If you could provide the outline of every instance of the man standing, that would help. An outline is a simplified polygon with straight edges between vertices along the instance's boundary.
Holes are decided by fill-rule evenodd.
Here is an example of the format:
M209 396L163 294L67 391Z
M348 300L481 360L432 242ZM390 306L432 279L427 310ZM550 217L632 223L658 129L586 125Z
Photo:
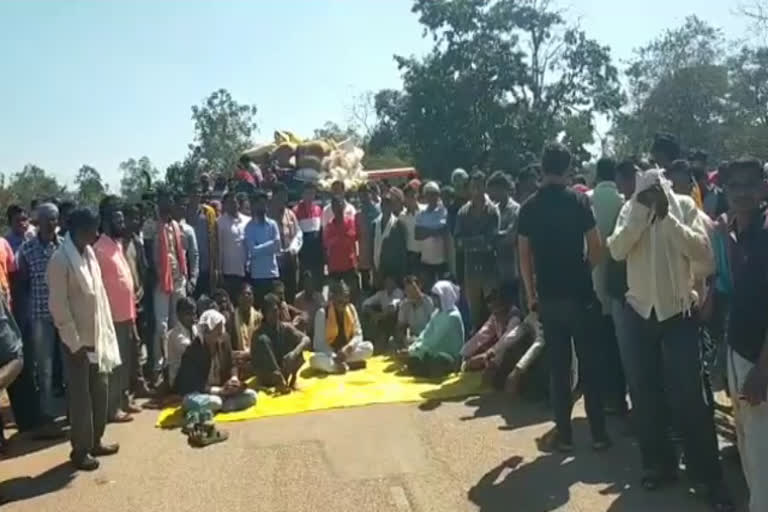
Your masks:
M124 207L125 228L122 238L123 254L130 270L134 289L134 296L136 307L136 326L137 330L136 349L136 364L130 376L131 389L136 396L147 396L149 392L144 375L142 364L146 363L146 359L154 332L153 325L151 295L145 295L145 286L148 275L148 264L144 244L140 235L143 221L140 206L135 204ZM142 355L140 350L143 343L146 350Z
M106 196L100 204L100 214L102 221L102 233L93 247L109 302L117 342L122 363L110 374L108 410L108 420L114 422L128 422L133 420L129 413L137 413L142 410L132 403L131 390L131 378L136 375L138 363L136 324L136 305L133 278L120 241L125 234L125 221L121 205L117 203L118 197Z
M609 256L594 267L592 273L594 288L601 307L602 346L600 351L604 354L604 396L607 408L619 415L627 412L625 375L622 366L618 338L623 334L613 319L613 300L608 291L607 281L609 269L614 262ZM596 167L596 185L591 194L592 206L601 240L604 246L607 238L613 231L624 200L616 185L616 163L612 158L604 157L598 160Z
M487 184L489 198L498 207L500 218L499 235L496 245L498 276L503 284L517 280L518 275L517 260L515 256L517 240L517 227L520 205L511 197L513 186L510 179L501 171L497 171L490 176Z
M220 266L220 285L232 296L236 296L245 277L246 260L245 229L251 219L238 211L238 206L234 192L227 192L223 199L223 215L217 220L218 244L218 259Z
M360 207L356 215L356 228L358 236L358 245L359 253L358 268L361 274L362 286L364 292L370 292L372 285L372 277L374 266L373 256L374 248L374 224L376 220L380 215L380 207L378 203L374 201L374 189L376 188L373 184L365 183L358 189L358 194L360 203Z
M353 302L359 299L359 278L357 272L357 251L356 247L357 237L355 220L345 215L344 205L339 198L334 197L331 202L332 211L335 215L332 222L327 225L323 232L323 240L330 279L344 281L350 289Z
M399 281L408 273L406 240L407 236L405 225L399 217L399 213L402 207L403 193L399 188L393 187L388 192L383 194L381 201L381 214L374 223L374 266L376 273L376 280L382 280L384 276L389 275Z
M760 206L764 179L760 161L752 158L742 158L731 163L722 177L731 211L728 226L731 261L730 265L733 281L730 299L730 315L727 329L729 388L734 411L741 463L750 492L749 512L768 511L768 489L765 484L768 459L768 443L765 436L768 431L768 315L768 214Z
M464 290L469 304L472 328L479 329L487 319L488 313L484 298L484 290L490 287L494 279L496 268L495 247L499 230L499 210L486 195L485 176L481 171L475 171L470 178L470 201L459 210L456 221L455 236L457 247L464 254Z
M448 271L448 240L447 211L440 199L440 188L436 182L430 181L424 185L424 194L428 205L417 216L415 224L415 239L420 242L423 279L426 289L430 289L436 281L444 278L444 274Z
M30 230L29 217L24 208L16 204L11 204L7 210L7 218L9 226L9 231L5 238L9 243L14 253L17 253L23 242L28 240L35 234Z
M356 214L356 210L354 206L346 200L345 194L346 192L346 188L344 182L340 180L335 180L331 185L331 196L338 198L343 202L344 208L343 207L344 216L354 219ZM324 229L328 223L329 223L335 218L330 203L324 207L322 214L322 228Z
M407 237L406 242L408 254L408 264L409 268L415 270L420 266L421 258L421 242L416 238L415 229L416 219L422 208L418 200L418 196L420 184L417 180L412 180L403 189L405 208L400 217L406 228L406 233Z
M186 223L193 227L195 233L199 255L198 261L199 273L194 296L199 297L204 294L209 295L215 287L218 279L217 273L218 267L218 241L217 218L215 209L208 205L201 203L201 185L193 185L190 190L188 207L186 214Z
M260 308L265 295L271 292L274 281L280 277L277 255L281 252L281 243L280 230L276 222L267 216L267 193L260 189L253 194L253 217L245 228L244 253L249 274L252 284L256 308ZM240 296L238 291L233 297Z
M314 183L309 182L304 185L301 202L294 209L294 213L298 221L302 234L303 241L299 255L299 259L302 276L306 270L311 271L316 286L320 286L324 272L324 263L322 245L321 226L322 208L315 203L316 195L316 187Z
M182 232L177 222L172 219L173 197L170 191L162 189L157 192L157 219L145 225L144 237L145 249L150 266L153 285L154 333L154 341L150 357L154 365L155 379L158 383L157 378L165 368L167 332L176 324L176 302L182 297L186 296L187 266Z
M184 193L180 193L176 198L172 219L178 223L182 233L182 244L185 251L187 266L187 273L186 296L192 296L196 288L200 270L199 263L199 249L196 234L194 227L186 222L186 218L189 208L189 197Z
M56 416L55 401L53 390L53 363L56 340L56 331L49 308L49 291L46 271L50 258L61 242L61 238L56 235L58 220L58 208L51 203L44 203L38 206L37 213L38 229L37 236L23 243L19 251L17 276L30 290L29 312L30 316L30 332L34 350L37 380L40 397L40 406L43 423L51 424Z
M712 407L703 388L698 324L692 313L697 301L693 286L695 269L713 269L714 261L706 225L691 196L675 194L662 169L651 169L638 175L635 194L622 208L615 230L607 242L612 255L617 260L626 259L628 288L626 314L627 330L632 336L630 359L634 365L629 373L634 384L634 409L644 472L642 485L650 491L677 479L677 458L668 434L670 412L677 418L676 424L681 430L688 472L695 481L707 487L714 510L732 510L728 494L723 484ZM668 163L679 148L672 139L656 137L653 148L654 157L658 163Z
M99 462L94 457L116 454L120 446L104 444L102 440L107 419L108 387L108 375L121 363L119 350L111 316L109 300L102 282L102 276L92 246L98 235L98 217L88 209L77 209L70 214L68 234L51 258L47 268L47 275L50 286L50 307L53 320L59 330L64 345L63 354L68 382L69 419L71 427L70 439L72 445L71 460L76 469L91 471L99 468Z
M273 194L271 202L271 217L277 224L280 235L281 247L278 256L279 275L285 286L286 296L289 303L293 303L297 289L298 273L297 258L303 243L303 234L293 210L286 208L288 196L286 184L278 181L273 187Z
M575 345L584 392L586 409L595 450L603 450L611 445L607 434L600 387L599 349L595 343L595 327L599 319L598 305L593 289L590 266L599 262L603 248L587 196L569 187L567 175L571 161L571 154L563 145L555 143L546 146L542 156L542 183L540 188L525 201L520 210L518 242L521 274L526 290L528 308L540 314L550 359L550 390L557 431L555 446L560 452L570 452L573 447L571 419L572 407L572 340ZM585 259L585 238L587 247Z

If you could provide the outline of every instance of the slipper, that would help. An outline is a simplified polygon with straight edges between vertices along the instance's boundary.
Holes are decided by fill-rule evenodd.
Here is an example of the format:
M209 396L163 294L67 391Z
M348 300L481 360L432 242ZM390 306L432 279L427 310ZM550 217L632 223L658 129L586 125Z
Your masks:
M191 446L200 448L228 440L228 433L223 431L215 430L209 435L205 435L205 431L197 431L188 437L188 441Z

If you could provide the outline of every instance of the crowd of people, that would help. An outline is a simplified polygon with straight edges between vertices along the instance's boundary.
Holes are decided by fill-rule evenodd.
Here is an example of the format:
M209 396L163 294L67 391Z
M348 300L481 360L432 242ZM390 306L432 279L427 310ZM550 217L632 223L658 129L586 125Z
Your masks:
M138 205L108 195L97 211L47 199L34 206L30 214L18 204L8 208L9 234L0 241L0 389L7 389L18 429L42 436L62 435L55 421L57 398L66 390L73 465L86 471L98 468L98 457L118 452L118 446L102 440L107 422L130 422L139 411L135 397L149 397L159 405L180 401L190 442L213 443L227 436L212 428L212 414L258 406L258 393L246 380L287 394L296 389L298 372L343 373L363 368L373 354L392 354L412 376L436 378L458 371L479 372L495 389L547 398L556 424L551 447L565 453L573 450L571 419L576 389L583 391L594 451L611 448L606 414L631 415L643 466L642 487L652 491L677 479L680 446L688 475L705 490L714 510L733 510L722 475L713 415L713 387L726 381L735 414L742 465L751 490L751 512L768 511L768 492L758 481L768 455L763 435L768 424L768 224L764 167L757 159L740 158L709 172L706 153L698 151L683 159L678 141L669 134L656 135L649 159L598 160L593 189L571 175L571 154L559 143L548 144L539 160L511 177L507 173L454 170L448 184L414 179L400 187L370 181L354 191L335 181L324 206L315 183L305 183L300 201L291 207L286 186L278 180L266 188L250 180L210 189L207 177L181 191L158 187ZM247 161L234 176L248 175Z

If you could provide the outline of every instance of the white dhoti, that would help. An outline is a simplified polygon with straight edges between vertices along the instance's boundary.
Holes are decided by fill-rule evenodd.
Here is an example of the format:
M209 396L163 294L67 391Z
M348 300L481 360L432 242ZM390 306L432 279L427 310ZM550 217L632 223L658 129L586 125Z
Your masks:
M741 388L748 373L754 365L729 348L728 353L728 376L731 399L732 399L739 450L743 471L750 491L749 512L768 512L768 487L765 480L768 473L768 410L768 403L763 403L757 406L751 406L738 398Z

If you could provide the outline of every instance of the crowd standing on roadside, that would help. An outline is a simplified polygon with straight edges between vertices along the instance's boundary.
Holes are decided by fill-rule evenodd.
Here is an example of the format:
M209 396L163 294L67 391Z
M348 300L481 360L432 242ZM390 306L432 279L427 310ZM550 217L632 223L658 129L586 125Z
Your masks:
M371 181L354 191L335 181L324 204L318 200L318 185L305 182L298 204L290 205L285 183L265 179L245 160L231 181L205 173L182 191L159 186L136 205L108 195L95 211L46 198L35 202L30 212L15 204L7 209L8 232L0 244L0 390L7 389L18 430L40 437L62 436L57 406L65 390L73 466L84 471L98 468L98 457L118 452L104 437L107 422L132 422L138 397L148 397L155 406L180 401L190 442L202 445L227 439L212 426L211 414L258 406L258 393L244 384L249 377L284 394L294 391L302 367L321 373L343 373L362 368L373 354L390 353L413 375L434 378L458 371L479 372L492 387L509 394L549 401L555 426L550 448L566 453L575 449L571 418L575 390L583 391L594 451L612 447L606 415L630 417L638 441L643 487L651 492L677 479L681 450L687 474L705 493L714 511L733 510L722 474L713 415L713 389L726 388L734 410L740 459L751 492L750 512L768 512L768 487L760 483L768 462L768 229L766 169L760 161L744 156L710 170L706 152L697 149L684 159L676 137L660 132L653 140L649 160L600 158L592 181L573 175L571 153L560 143L547 144L540 159L515 173L453 170L447 183L414 179L399 187Z

